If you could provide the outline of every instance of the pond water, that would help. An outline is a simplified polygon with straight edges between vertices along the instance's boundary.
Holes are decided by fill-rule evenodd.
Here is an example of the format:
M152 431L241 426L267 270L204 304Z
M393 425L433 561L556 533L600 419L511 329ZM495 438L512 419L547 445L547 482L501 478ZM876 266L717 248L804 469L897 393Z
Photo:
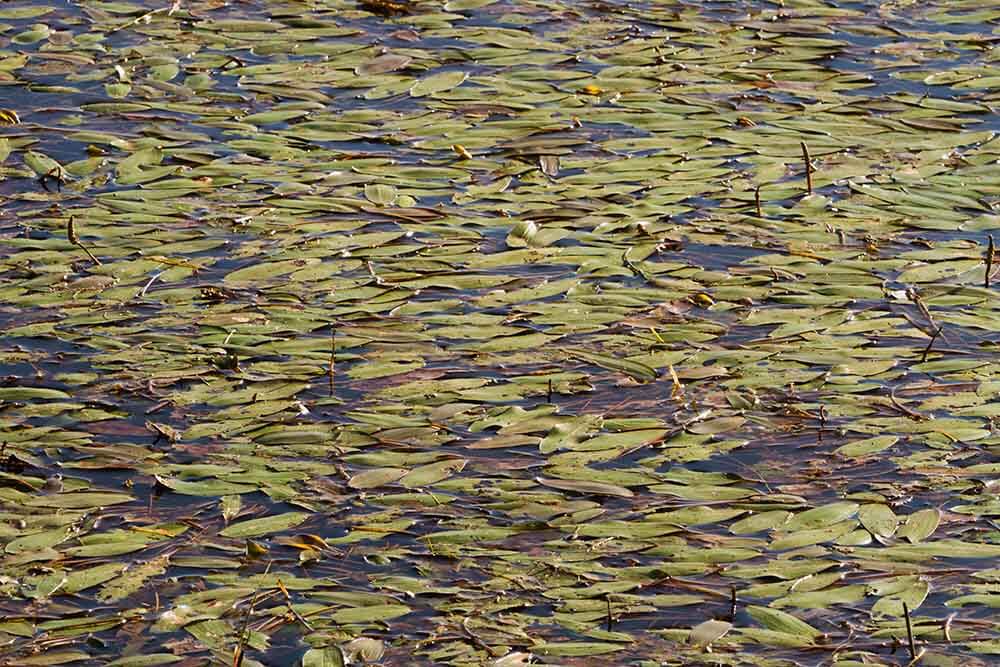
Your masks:
M516 0L399 0L10 2L0 6L0 665L692 665L903 665L993 665L1000 651L999 488L1000 311L992 233L1000 228L999 9L982 2L587 2Z

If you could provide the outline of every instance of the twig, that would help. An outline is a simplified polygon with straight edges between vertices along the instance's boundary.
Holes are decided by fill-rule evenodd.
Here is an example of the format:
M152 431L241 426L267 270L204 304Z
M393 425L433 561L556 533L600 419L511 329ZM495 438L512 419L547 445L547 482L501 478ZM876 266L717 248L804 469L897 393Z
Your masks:
M912 632L911 619L907 603L903 600L902 604L907 634L908 646L911 660L916 660L917 656Z
M992 233L988 237L988 247L986 255L986 269L984 279L984 287L988 289L990 288L991 277L994 259L995 249L994 239Z
M548 381L547 398L547 403L551 405L552 403L553 385L552 380L550 377Z
M937 330L933 334L929 342L923 351L921 356L920 363L924 363L934 343L941 333L943 328L942 326L938 326Z
M334 397L335 381L335 341L336 329L334 324L330 324L330 355L328 367L329 391L330 396Z
M279 579L277 579L276 583L283 595L288 609L296 620L311 632L316 631L303 616L296 610L294 608L291 597L287 589Z
M48 187L48 183L50 179L55 181L57 192L61 192L62 185L65 181L61 166L56 166L44 174L39 177L38 182L47 192L51 192Z
M464 617L461 623L461 626L463 633L477 649L485 651L488 656L494 657L498 656L496 650L477 636L468 625L469 617Z
M827 414L826 410L825 405L820 405L818 412L819 422L819 427L817 435L819 443L823 441L823 434L827 424Z
M147 22L154 16L161 13L168 12L169 15L176 11L176 8L166 7L160 7L147 12L132 20L116 28L113 28L105 34L112 34L139 24L143 22Z
M241 667L244 656L244 651L248 637L247 632L250 618L253 612L256 602L259 590L255 590L252 596L239 631L239 638L238 643L233 655L232 667Z
M238 643L233 655L233 667L241 667L243 662L245 646L248 640L248 635L247 635L250 618L252 616L259 593L259 586L254 592L240 628ZM265 570L265 575L270 571L271 563L269 562Z
M371 260L366 260L366 267L371 277L373 278L376 285L383 285L384 283L383 279L376 274L375 268Z
M952 623L955 618L957 614L952 612L945 620L942 625L943 636L944 640L951 644L953 640L951 637L950 631Z
M929 417L914 410L900 403L895 396L895 387L890 389L889 396L892 407L916 421L929 421Z
M608 632L611 632L613 628L613 621L611 601L610 594L605 593L604 597L606 602L606 628Z
M755 200L755 204L756 214L759 219L763 217L762 213L760 191L760 185L757 185L754 192Z
M81 242L75 228L74 216L69 216L67 223L67 238L70 243L82 249L95 264L96 265L101 266L102 262L85 246Z
M805 142L801 141L800 143L802 151L803 159L805 163L807 184L807 195L813 195L813 185L812 176L813 170L809 150Z
M730 611L729 615L732 622L734 620L736 615L737 609L737 593L736 586L732 584L731 589Z
M644 585L643 588L653 588L666 585L686 590L690 590L703 593L718 598L731 599L731 593L728 594L722 591L690 582L670 575L667 575L659 579Z
M161 276L163 272L161 272L153 275L150 279L145 285L140 292L137 293L135 298L144 298L148 290L155 281Z

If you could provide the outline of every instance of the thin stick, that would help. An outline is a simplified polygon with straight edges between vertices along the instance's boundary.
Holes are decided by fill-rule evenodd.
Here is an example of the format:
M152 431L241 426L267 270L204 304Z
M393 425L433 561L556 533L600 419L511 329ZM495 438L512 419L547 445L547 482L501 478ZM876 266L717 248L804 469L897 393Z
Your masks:
M330 328L331 335L330 340L330 355L328 367L329 391L330 396L334 397L335 381L335 338L336 332L335 325L331 323Z
M609 594L605 594L606 606L606 627L608 632L611 632L613 627L613 620L611 603L611 599Z
M163 272L161 272L153 275L150 279L136 296L135 298L141 298L145 297L147 292L153 283L161 276Z
M292 599L287 589L278 578L276 583L283 595L288 609L294 618L308 630L311 632L315 632L315 630L307 620L296 610L294 608Z
M955 618L957 614L953 613L948 616L945 620L942 627L943 635L944 640L951 644L953 640L951 637L950 630L952 623Z
M800 143L802 151L803 159L805 163L807 184L807 195L813 195L813 187L812 176L813 170L809 150L805 142L801 141Z
M735 619L737 608L737 591L735 585L731 585L730 615L729 615L731 620Z
M547 399L547 403L552 405L552 401L553 387L552 381L551 377L548 381Z
M465 635L476 648L485 651L488 656L495 657L495 650L475 634L469 626L469 617L464 617L461 623L461 627Z
M912 630L910 615L907 603L904 600L902 603L907 633L908 645L911 660L915 660L917 656Z
M175 10L170 7L161 7L152 10L116 28L112 28L107 34L112 34L139 24L144 22L148 23L153 16L161 13L168 12L168 15L172 14Z
M96 258L87 247L82 244L76 231L74 217L70 215L67 222L67 238L70 243L82 249L95 264L101 267L102 263L97 257Z
M761 198L760 193L760 185L755 186L755 203L756 213L757 217L762 218Z
M989 241L986 257L986 268L984 280L984 287L988 289L990 288L992 270L993 266L995 250L994 238L991 233L988 237Z
M247 632L250 618L254 609L259 591L255 591L252 596L241 626L239 633L239 639L237 647L234 651L232 663L233 667L241 667L243 661L245 645L248 639Z
M241 667L243 662L245 646L248 640L248 628L251 617L260 592L258 586L254 591L240 629L238 644L233 655L233 667ZM272 562L269 562L263 574L267 575L271 568Z
M928 355L934 343L941 333L944 328L940 325L934 333L925 349L923 351L920 362L922 363L926 361Z

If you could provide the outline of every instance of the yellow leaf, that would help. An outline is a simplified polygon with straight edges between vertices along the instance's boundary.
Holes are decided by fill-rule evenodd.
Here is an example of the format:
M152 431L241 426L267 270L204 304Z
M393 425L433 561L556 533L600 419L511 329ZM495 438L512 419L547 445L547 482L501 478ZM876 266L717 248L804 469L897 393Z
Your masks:
M690 300L697 305L706 308L711 306L715 304L714 298L705 293L696 293L690 297Z
M19 117L16 111L7 109L0 109L0 125L15 125L21 122Z

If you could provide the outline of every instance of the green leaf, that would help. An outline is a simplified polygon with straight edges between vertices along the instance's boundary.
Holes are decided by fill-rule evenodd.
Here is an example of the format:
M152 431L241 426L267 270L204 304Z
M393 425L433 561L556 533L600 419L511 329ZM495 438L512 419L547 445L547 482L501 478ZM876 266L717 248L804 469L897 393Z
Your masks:
M693 627L690 632L688 642L696 646L703 647L707 647L728 633L734 624L724 621L711 619L703 622Z
M398 195L396 189L390 185L380 184L367 184L364 188L365 197L371 202L379 206L388 206L395 202Z
M531 652L545 656L568 657L575 657L599 655L616 652L628 648L626 644L616 644L604 642L584 642L547 642L531 646Z
M856 515L859 509L859 504L850 502L838 502L804 511L793 516L782 528L788 531L796 531L802 529L815 529L836 524Z
M105 667L156 667L182 661L182 657L166 653L155 653L138 656L122 657L107 663Z
M377 468L361 472L351 477L348 482L348 486L355 489L365 489L376 488L397 482L410 471L406 469L400 468L384 467L386 468Z
M231 538L243 538L271 534L288 530L297 526L309 519L310 515L304 512L289 512L287 513L243 521L232 525L219 532L221 536Z
M896 531L898 523L898 519L895 514L887 505L881 504L866 504L861 507L858 514L861 524L874 535L887 538L892 536Z
M72 492L36 497L27 501L25 505L31 507L49 507L67 509L94 509L106 506L130 502L135 499L130 495L121 493L105 492Z
M0 400L9 401L48 400L46 399L58 400L71 399L72 397L65 392L59 390L39 387L0 387Z
M314 648L309 650L303 655L301 663L302 667L345 667L345 662L343 653L339 647L333 646L324 648Z
M752 605L748 605L747 611L752 618L767 629L804 637L810 640L819 637L822 633L808 624L792 615L777 609Z
M234 483L216 479L211 479L192 482L168 478L157 475L155 477L159 483L177 493L194 496L227 496L233 494L242 494L258 491L260 487L253 485Z
M535 480L547 487L589 495L612 496L627 498L633 497L634 493L627 488L611 484L595 481L577 480L549 479L540 477Z
M454 71L448 71L430 75L419 80L414 85L410 87L409 92L412 97L419 97L431 95L450 90L462 84L468 76L467 72L458 70Z
M373 623L393 619L410 613L410 607L399 604L385 604L341 609L331 614L331 618L335 623L345 624Z
M614 357L607 355L593 353L580 350L568 350L570 356L607 369L625 373L642 382L651 382L659 376L656 370L642 363Z
M921 542L932 535L936 531L941 519L941 511L935 508L927 508L916 512L907 516L904 524L897 530L897 537L905 539L914 544Z
M420 466L405 474L398 482L406 488L415 488L433 485L448 478L455 473L463 470L467 462L465 459L444 459L444 460Z

